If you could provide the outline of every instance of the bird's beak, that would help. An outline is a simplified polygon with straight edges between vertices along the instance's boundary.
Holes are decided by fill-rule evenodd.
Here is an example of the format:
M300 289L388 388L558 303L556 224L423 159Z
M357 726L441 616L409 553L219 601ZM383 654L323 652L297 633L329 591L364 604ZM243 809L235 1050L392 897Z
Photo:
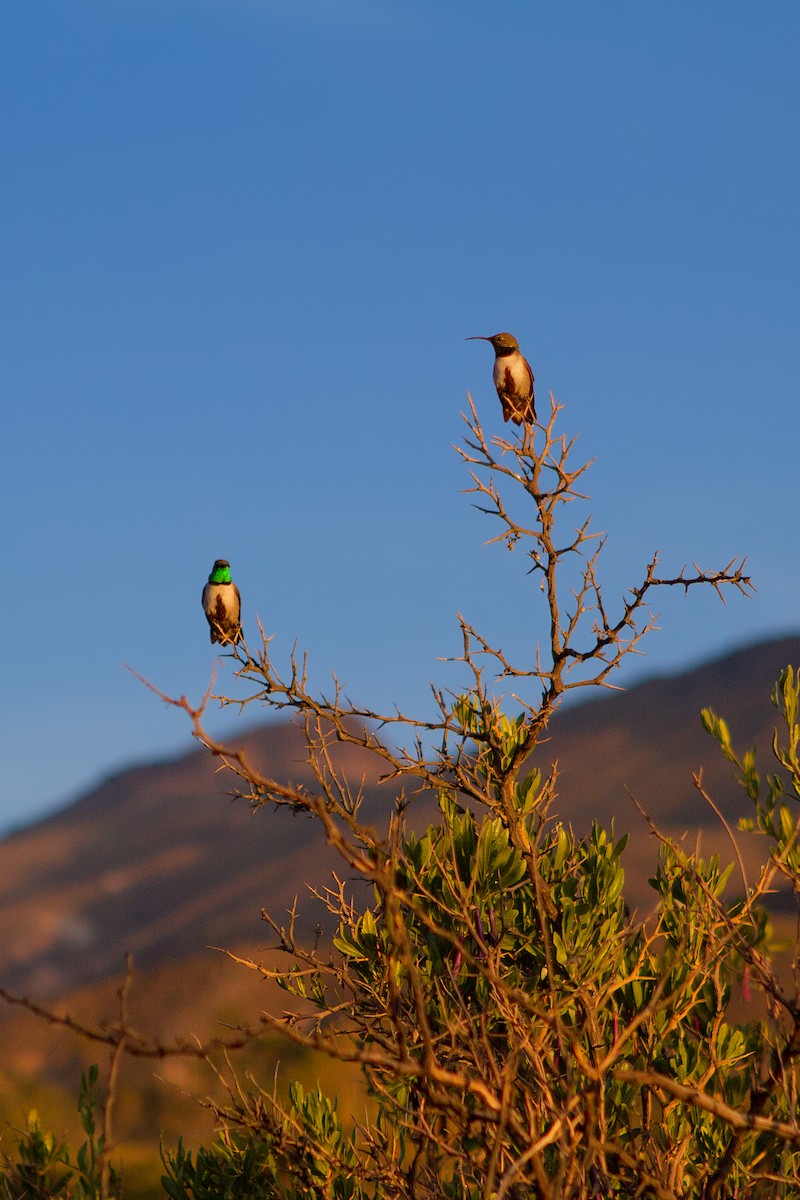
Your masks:
M490 338L480 335L477 335L465 338L465 340L490 340Z

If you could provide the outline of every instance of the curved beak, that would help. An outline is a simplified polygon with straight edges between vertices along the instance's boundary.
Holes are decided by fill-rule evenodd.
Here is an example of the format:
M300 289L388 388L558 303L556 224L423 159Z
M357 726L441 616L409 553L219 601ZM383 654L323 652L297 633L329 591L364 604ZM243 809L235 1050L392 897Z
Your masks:
M489 341L490 338L480 335L476 335L468 337L463 340L485 340Z

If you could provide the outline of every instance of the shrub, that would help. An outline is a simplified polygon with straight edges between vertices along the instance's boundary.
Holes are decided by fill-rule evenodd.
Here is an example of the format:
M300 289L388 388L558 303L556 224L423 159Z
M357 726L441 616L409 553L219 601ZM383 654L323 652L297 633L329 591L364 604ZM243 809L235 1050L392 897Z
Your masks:
M348 877L368 883L369 895L341 881L319 894L339 925L332 946L303 944L290 924L268 917L286 965L248 964L279 982L296 1007L262 1017L266 1028L360 1071L371 1101L364 1116L344 1127L330 1098L293 1089L288 1103L256 1085L231 1084L230 1103L217 1109L226 1140L204 1169L228 1170L245 1148L258 1147L267 1191L285 1197L454 1197L727 1196L792 1194L800 1164L794 1102L800 1023L799 996L782 992L769 961L763 897L776 870L797 877L796 814L782 801L788 790L798 794L796 683L788 672L778 697L790 732L790 746L778 754L791 782L770 777L764 797L750 756L737 761L721 720L704 718L742 774L756 810L754 822L775 844L772 862L757 885L737 899L725 891L731 868L690 855L664 837L656 877L657 911L646 923L632 919L623 897L622 839L597 825L582 839L550 816L558 778L535 768L535 751L561 701L573 689L602 686L653 624L648 602L663 587L749 587L738 561L718 571L661 576L656 556L615 609L606 603L598 574L602 545L586 520L565 536L559 529L560 508L581 501L577 486L588 466L570 467L572 443L554 433L559 407L552 402L549 421L512 441L486 438L473 408L463 451L479 506L500 522L496 540L526 555L529 573L542 592L549 637L533 662L517 664L459 617L469 689L454 695L434 690L439 715L430 722L353 705L335 681L330 697L308 687L306 662L293 655L284 676L274 664L266 637L257 652L237 650L238 677L253 686L249 701L300 715L317 784L313 791L265 777L203 732L202 711L190 710L198 734L239 778L239 793L255 805L280 804L319 820ZM361 797L335 766L335 744L355 744L377 756L400 791L387 831L377 833L360 817ZM730 1002L745 976L769 998L769 1013L759 1024L736 1024ZM439 819L418 835L407 821L420 795L432 793L438 801ZM200 1195L178 1184L186 1160L168 1158L170 1196ZM510 700L495 690L511 685Z

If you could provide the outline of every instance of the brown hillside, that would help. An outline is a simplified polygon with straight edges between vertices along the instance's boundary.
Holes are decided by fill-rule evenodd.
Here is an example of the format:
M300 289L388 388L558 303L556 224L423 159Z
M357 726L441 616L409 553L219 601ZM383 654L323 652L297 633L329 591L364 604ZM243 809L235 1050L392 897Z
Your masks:
M756 745L761 773L774 767L771 746L778 715L769 698L780 673L788 664L800 664L800 638L793 637L757 644L673 677L654 679L624 692L612 692L561 713L553 727L551 740L538 753L536 763L545 767L557 760L560 773L559 796L555 806L558 815L583 831L596 819L606 825L613 819L618 833L630 833L625 858L629 902L648 906L652 894L645 881L654 869L658 846L630 799L632 795L662 831L676 837L685 836L693 847L699 832L702 855L718 852L729 862L732 855L729 837L692 782L692 773L702 773L703 785L734 828L739 816L750 814L748 801L713 739L703 729L699 714L707 706L728 721L735 747L740 751ZM740 840L750 871L754 871L764 850L759 838L751 837Z
M201 748L172 761L127 770L111 778L65 810L0 841L0 979L6 987L43 998L68 993L88 983L119 975L126 950L132 951L140 969L190 956L206 947L258 941L265 933L260 917L262 906L279 915L298 897L301 923L310 933L321 914L305 885L326 879L330 860L315 823L282 810L252 811L228 795L236 782ZM692 773L702 769L707 788L731 819L746 811L746 799L712 740L701 729L699 713L708 704L727 718L740 747L758 743L767 766L775 714L768 698L775 680L787 662L800 662L800 637L756 645L677 676L649 681L626 692L611 692L561 713L537 758L546 769L556 759L561 773L556 814L584 830L594 818L632 834L625 861L630 880L629 894L636 905L649 901L646 879L655 859L655 842L630 801L630 791L666 832L702 831L704 848L730 854L725 833L692 784ZM275 724L245 734L238 740L254 763L280 780L311 783L301 731L290 725ZM380 763L345 747L341 760L351 779L366 779L370 817L378 822L391 809L392 791L376 784ZM760 847L751 838L752 860Z
M42 997L62 995L86 983L120 974L128 950L143 969L188 956L206 947L262 938L261 907L283 913L298 896L300 919L311 930L319 917L305 883L326 878L327 847L314 822L283 810L252 812L244 801L229 798L236 781L202 748L169 762L131 769L115 776L65 810L0 841L0 979L8 989ZM289 724L268 726L237 739L253 763L280 780L312 784L301 733ZM345 748L339 756L351 780L366 777L371 807L377 813L391 806L391 792L375 786L376 766L356 751Z

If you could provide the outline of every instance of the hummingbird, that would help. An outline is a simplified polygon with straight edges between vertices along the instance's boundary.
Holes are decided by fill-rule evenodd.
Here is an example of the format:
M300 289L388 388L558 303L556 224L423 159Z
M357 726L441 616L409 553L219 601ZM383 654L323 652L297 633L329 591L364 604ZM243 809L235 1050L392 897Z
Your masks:
M231 580L230 563L226 560L220 559L215 561L202 593L202 605L210 627L210 642L225 645L234 645L242 639L240 616L241 604L239 589Z
M493 379L503 410L504 421L512 420L514 424L531 423L535 420L534 391L534 377L531 367L521 353L516 338L508 332L502 332L488 337L476 336L464 340L485 340L491 343L495 352Z

